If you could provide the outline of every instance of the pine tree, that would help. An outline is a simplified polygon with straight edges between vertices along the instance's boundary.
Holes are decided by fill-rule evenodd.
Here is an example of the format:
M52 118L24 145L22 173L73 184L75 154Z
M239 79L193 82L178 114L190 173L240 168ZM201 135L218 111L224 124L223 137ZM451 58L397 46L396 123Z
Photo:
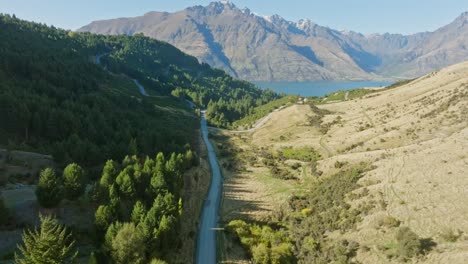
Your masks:
M157 171L161 171L163 174L165 171L165 158L163 153L161 152L159 152L156 157L155 162L155 166L154 170Z
M166 162L165 169L166 173L163 175L165 175L165 179L169 188L169 192L174 192L178 183L178 168L177 155L174 153L172 153L170 159Z
M128 155L126 155L123 160L122 163L123 167L126 167L132 164L133 164L133 162L132 158Z
M118 209L120 205L120 198L117 186L116 184L112 184L109 188L109 198L110 206L114 211L118 211Z
M134 206L133 209L131 216L131 219L134 224L137 225L142 221L143 221L146 215L146 209L144 205L141 201L137 201Z
M195 166L195 158L193 152L191 150L187 150L185 154L185 165L186 169L188 169L192 167L193 166Z
M174 242L176 241L177 235L175 231L177 220L174 216L170 215L163 215L160 222L158 230L160 235L160 240L165 242L161 244L161 250L166 250L172 248L173 245L174 247Z
M103 169L103 172L100 180L100 184L101 186L105 186L107 187L114 183L116 177L118 173L118 171L117 164L112 160L108 160L105 165Z
M157 235L155 232L158 228L161 215L162 214L158 211L159 207L153 206L147 213L144 219L144 220L139 223L139 227L143 235L147 241L151 241L155 239Z
M69 263L73 263L78 254L78 252L74 250L75 242L72 238L72 235L68 233L67 229L58 223L56 219L50 216L40 216L41 224L40 230L26 230L23 234L23 241L24 245L18 247L21 254L19 255L15 254L15 263L20 264L40 264L49 263L54 264Z
M150 158L147 155L145 161L143 168L143 173L148 174L146 175L150 175L153 170L154 166L155 166L155 162Z
M128 197L134 197L134 196L136 193L135 186L133 181L131 177L128 173L123 173L125 174L122 174L121 182L119 184L119 188L120 192Z
M40 205L46 208L50 208L54 207L58 205L62 199L62 190L60 186L60 181L56 174L54 170L50 168L45 168L40 174L39 181L37 186L36 193L37 199Z
M152 194L154 195L153 197L163 192L163 190L167 188L163 173L160 171L155 171L155 172L152 177L150 182Z
M64 170L63 174L64 178L65 196L70 200L75 200L83 194L85 190L84 177L84 171L77 163L72 163L67 166Z
M109 206L105 205L100 205L96 211L95 216L95 223L97 227L101 230L106 230L108 226L112 223L115 218L113 214L112 210Z

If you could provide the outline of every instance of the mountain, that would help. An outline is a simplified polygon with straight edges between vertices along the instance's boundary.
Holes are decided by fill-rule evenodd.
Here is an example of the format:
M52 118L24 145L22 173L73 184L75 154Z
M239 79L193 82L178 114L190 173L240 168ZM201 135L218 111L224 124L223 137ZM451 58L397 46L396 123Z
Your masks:
M287 21L279 15L267 16L259 16L246 8L242 9L227 1L211 3L207 6L195 6L174 13L160 12L150 12L141 17L112 19L94 22L78 30L104 34L126 34L131 35L139 33L168 42L214 67L221 68L233 76L255 81L353 80L377 79L384 77L415 77L447 65L463 61L468 58L468 40L467 13L463 14L452 23L433 32L420 33L408 36L397 34L379 34L365 35L354 32L343 32L318 25L305 18L296 22Z
M355 33L348 34L345 39L349 42L355 43L381 60L379 65L374 69L380 74L388 76L400 76L413 78L447 66L468 60L468 12L463 13L451 23L438 29L433 32L425 32L406 36L398 34L375 34L367 36Z

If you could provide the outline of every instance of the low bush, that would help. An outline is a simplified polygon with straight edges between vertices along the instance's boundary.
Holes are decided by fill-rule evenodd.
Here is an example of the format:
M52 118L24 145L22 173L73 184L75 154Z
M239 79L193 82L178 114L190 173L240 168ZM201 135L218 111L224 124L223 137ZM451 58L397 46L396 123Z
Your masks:
M381 218L380 218L377 223L378 226L381 227L390 227L388 228L397 227L399 226L401 222L397 219L391 216L386 216Z
M396 243L391 243L386 246L387 252L387 256L391 258L397 258L403 261L407 261L423 253L424 251L424 246L421 238L408 227L400 227L397 232L395 236Z
M449 242L455 242L461 237L462 233L463 232L459 230L455 232L453 229L448 228L440 232L440 236L444 241Z
M347 162L336 161L334 165L335 168L341 168L347 164L349 163Z
M406 260L420 254L422 251L422 247L421 240L418 235L413 232L410 228L406 227L401 227L398 231L396 235L397 247L397 253L399 258Z
M290 147L286 147L281 149L278 151L279 158L292 159L307 162L320 160L321 156L314 148L310 147L304 147L296 148Z
M271 173L272 177L284 180L290 180L297 179L297 177L295 176L287 170L285 169L279 168L278 166L274 165L269 168Z
M253 259L254 263L270 264L277 263L291 264L296 263L296 259L294 256L294 247L288 234L285 230L276 230L267 225L262 226L255 224L249 224L241 220L233 220L226 227L227 231L236 235L241 243L250 253Z
M290 219L291 223L290 229L291 235L296 242L299 258L302 263L348 263L357 249L356 243L338 242L327 238L327 232L340 231L344 232L353 228L360 219L360 211L350 206L346 201L347 195L352 191L360 187L357 182L361 177L362 173L368 169L367 164L361 164L346 170L343 170L329 177L322 178L307 191L305 195L301 196L295 196L289 200L289 206L292 211L296 212L294 219Z

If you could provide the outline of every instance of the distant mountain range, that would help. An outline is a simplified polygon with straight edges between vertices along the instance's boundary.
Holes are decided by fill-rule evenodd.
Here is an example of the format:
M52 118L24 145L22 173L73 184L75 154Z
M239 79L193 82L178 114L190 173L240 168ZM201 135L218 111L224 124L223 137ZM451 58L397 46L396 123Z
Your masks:
M306 19L295 22L288 21L278 15L268 16L260 16L247 9L240 9L228 1L212 2L207 6L194 6L175 13L159 12L150 12L141 17L112 19L94 22L78 30L104 34L132 34L142 33L148 36L171 43L186 53L196 56L199 60L226 71L233 76L252 81L296 81L319 80L371 80L389 78L412 78L449 65L468 60L468 12L463 13L451 23L433 32L427 32L410 35L392 34L378 34L364 35L356 32L340 31L318 25Z

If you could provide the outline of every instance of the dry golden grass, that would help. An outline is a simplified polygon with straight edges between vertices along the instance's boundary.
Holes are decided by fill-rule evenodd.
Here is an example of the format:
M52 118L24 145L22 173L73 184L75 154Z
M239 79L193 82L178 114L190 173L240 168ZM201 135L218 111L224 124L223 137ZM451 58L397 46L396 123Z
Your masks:
M335 163L339 161L352 164L364 161L374 165L375 169L367 173L360 181L361 185L368 190L369 194L351 202L355 206L365 203L371 204L373 208L363 218L356 231L345 234L332 234L337 237L352 239L366 246L369 250L359 250L357 260L363 263L390 263L380 248L392 240L394 228L378 228L375 223L382 215L396 218L423 238L431 238L439 245L421 260L425 263L467 263L468 257L468 63L462 63L422 77L406 85L389 90L383 90L368 95L361 99L321 105L320 109L330 111L317 123L316 112L307 105L295 105L272 114L271 118L260 128L251 134L239 136L231 135L229 141L235 146L244 150L243 156L262 148L272 151L284 146L310 146L319 151L324 159L318 162L318 170L324 172L322 177L336 173ZM263 220L292 193L301 191L314 181L315 176L301 177L299 181L288 181L272 179L267 169L258 162L254 167L243 161L247 169L241 172L225 171L225 199L223 205L223 220L244 217L255 220ZM464 232L456 242L448 242L441 238L441 232L448 229Z

